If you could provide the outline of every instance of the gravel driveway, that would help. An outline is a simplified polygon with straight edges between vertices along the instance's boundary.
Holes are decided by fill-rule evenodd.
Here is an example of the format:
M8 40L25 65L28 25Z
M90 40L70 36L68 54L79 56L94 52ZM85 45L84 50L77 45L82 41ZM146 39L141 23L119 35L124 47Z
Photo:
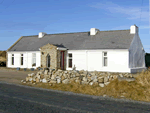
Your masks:
M10 70L3 69L5 70L1 69L0 70L0 81L3 81L11 83L15 83L20 84L21 82L21 80L26 80L24 79L28 76L26 75L30 73L35 73L38 71L26 71L28 72L24 71Z

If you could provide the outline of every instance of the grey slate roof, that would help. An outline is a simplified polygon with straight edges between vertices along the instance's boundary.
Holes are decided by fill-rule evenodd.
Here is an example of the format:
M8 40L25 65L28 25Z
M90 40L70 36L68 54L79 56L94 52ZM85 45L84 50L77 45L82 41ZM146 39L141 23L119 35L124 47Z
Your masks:
M134 37L134 34L130 34L130 30L114 30L110 31L98 31L98 33L94 36L90 36L90 32L69 33L55 34L48 34L46 35L42 38L38 38L38 35L32 36L23 36L21 40L10 49L9 51L39 51L39 48L49 43L52 44L58 44L55 46L61 47L65 47L69 49L70 50L76 50L95 49L129 49L131 43Z

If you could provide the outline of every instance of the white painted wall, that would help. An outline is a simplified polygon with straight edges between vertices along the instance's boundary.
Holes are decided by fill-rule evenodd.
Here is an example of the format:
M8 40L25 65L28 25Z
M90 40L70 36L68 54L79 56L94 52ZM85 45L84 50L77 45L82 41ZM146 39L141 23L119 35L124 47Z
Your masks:
M26 52L22 51L21 53L21 51L17 52L16 51L14 52L7 52L8 56L8 63L7 67L12 68L18 68L16 67L25 68L36 68L41 66L41 55L40 51L34 51ZM32 53L36 53L36 66L34 67L32 67ZM12 55L13 53L14 55L14 65L11 65ZM23 58L24 62L23 60L23 66L21 66L21 55L22 53L24 57Z
M130 72L130 68L128 67L129 63L129 58L128 60L129 53L127 49L122 49L118 50L120 49L115 50L111 49L109 49L105 50L107 52L108 62L108 66L106 67L102 66L103 59L102 57L102 53L104 50L72 50L68 50L68 53L72 53L73 61L73 67L75 64L76 70L80 70L84 69L85 70L92 71L96 70L99 71L116 72ZM70 70L72 70L72 68L68 68L68 56L67 58L67 68L65 69Z

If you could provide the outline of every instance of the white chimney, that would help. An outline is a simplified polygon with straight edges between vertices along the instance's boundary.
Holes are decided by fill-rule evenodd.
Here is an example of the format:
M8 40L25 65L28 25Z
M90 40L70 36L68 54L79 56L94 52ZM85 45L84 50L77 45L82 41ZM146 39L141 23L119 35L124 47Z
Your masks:
M96 35L96 34L99 30L95 28L91 28L90 31L90 35Z
M38 38L42 38L46 33L42 32L39 32Z
M134 34L138 33L138 28L135 24L131 26L130 29L130 34Z

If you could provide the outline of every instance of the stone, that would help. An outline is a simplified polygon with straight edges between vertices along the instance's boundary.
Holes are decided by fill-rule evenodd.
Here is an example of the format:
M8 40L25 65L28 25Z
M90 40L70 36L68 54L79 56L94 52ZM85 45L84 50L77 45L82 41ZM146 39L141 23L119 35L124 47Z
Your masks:
M98 79L94 79L93 81L94 83L98 81Z
M32 74L28 74L28 77L32 76L30 75Z
M75 80L75 78L70 78L70 82L74 82Z
M61 77L59 76L54 77L57 79L61 79Z
M44 77L43 73L42 75L41 73L40 78L43 79Z
M35 75L36 74L32 73L30 75L31 77Z
M53 75L52 74L51 79L55 79L55 77L57 76Z
M92 75L91 80L97 79L97 76L93 76Z
M44 73L45 74L47 75L48 74L48 70L45 70Z
M123 75L121 74L118 75L121 77L123 77Z
M100 87L104 87L104 84L102 83L99 84Z
M26 77L26 81L29 81L29 77Z
M52 79L49 83L54 84L58 82L54 80L53 81Z
M75 78L76 76L74 73L72 77Z
M29 81L32 81L32 78L30 76Z
M82 81L81 84L83 84L87 85L89 83L85 81Z
M35 79L37 84L38 83L40 82L40 79L38 78Z
M78 79L75 80L76 83L80 83L80 80Z
M118 77L118 75L114 75L113 78L113 79L117 79Z
M26 81L22 82L25 83L26 83Z
M69 79L66 79L62 81L62 83L67 84L69 83Z
M104 82L104 78L100 78L102 79L98 79L99 84L100 83L103 83Z
M93 85L93 82L90 82L89 85Z
M103 84L107 85L111 82L106 82Z
M83 77L83 81L86 82L87 82L88 79L85 77Z
M21 82L24 82L24 80L21 80Z
M57 82L58 84L61 83L61 79L57 79Z
M108 81L108 77L106 77L108 76L104 77L104 83Z
M45 77L42 81L43 83L47 83L47 79L46 81Z
M66 78L63 76L61 76L61 80L64 80Z

